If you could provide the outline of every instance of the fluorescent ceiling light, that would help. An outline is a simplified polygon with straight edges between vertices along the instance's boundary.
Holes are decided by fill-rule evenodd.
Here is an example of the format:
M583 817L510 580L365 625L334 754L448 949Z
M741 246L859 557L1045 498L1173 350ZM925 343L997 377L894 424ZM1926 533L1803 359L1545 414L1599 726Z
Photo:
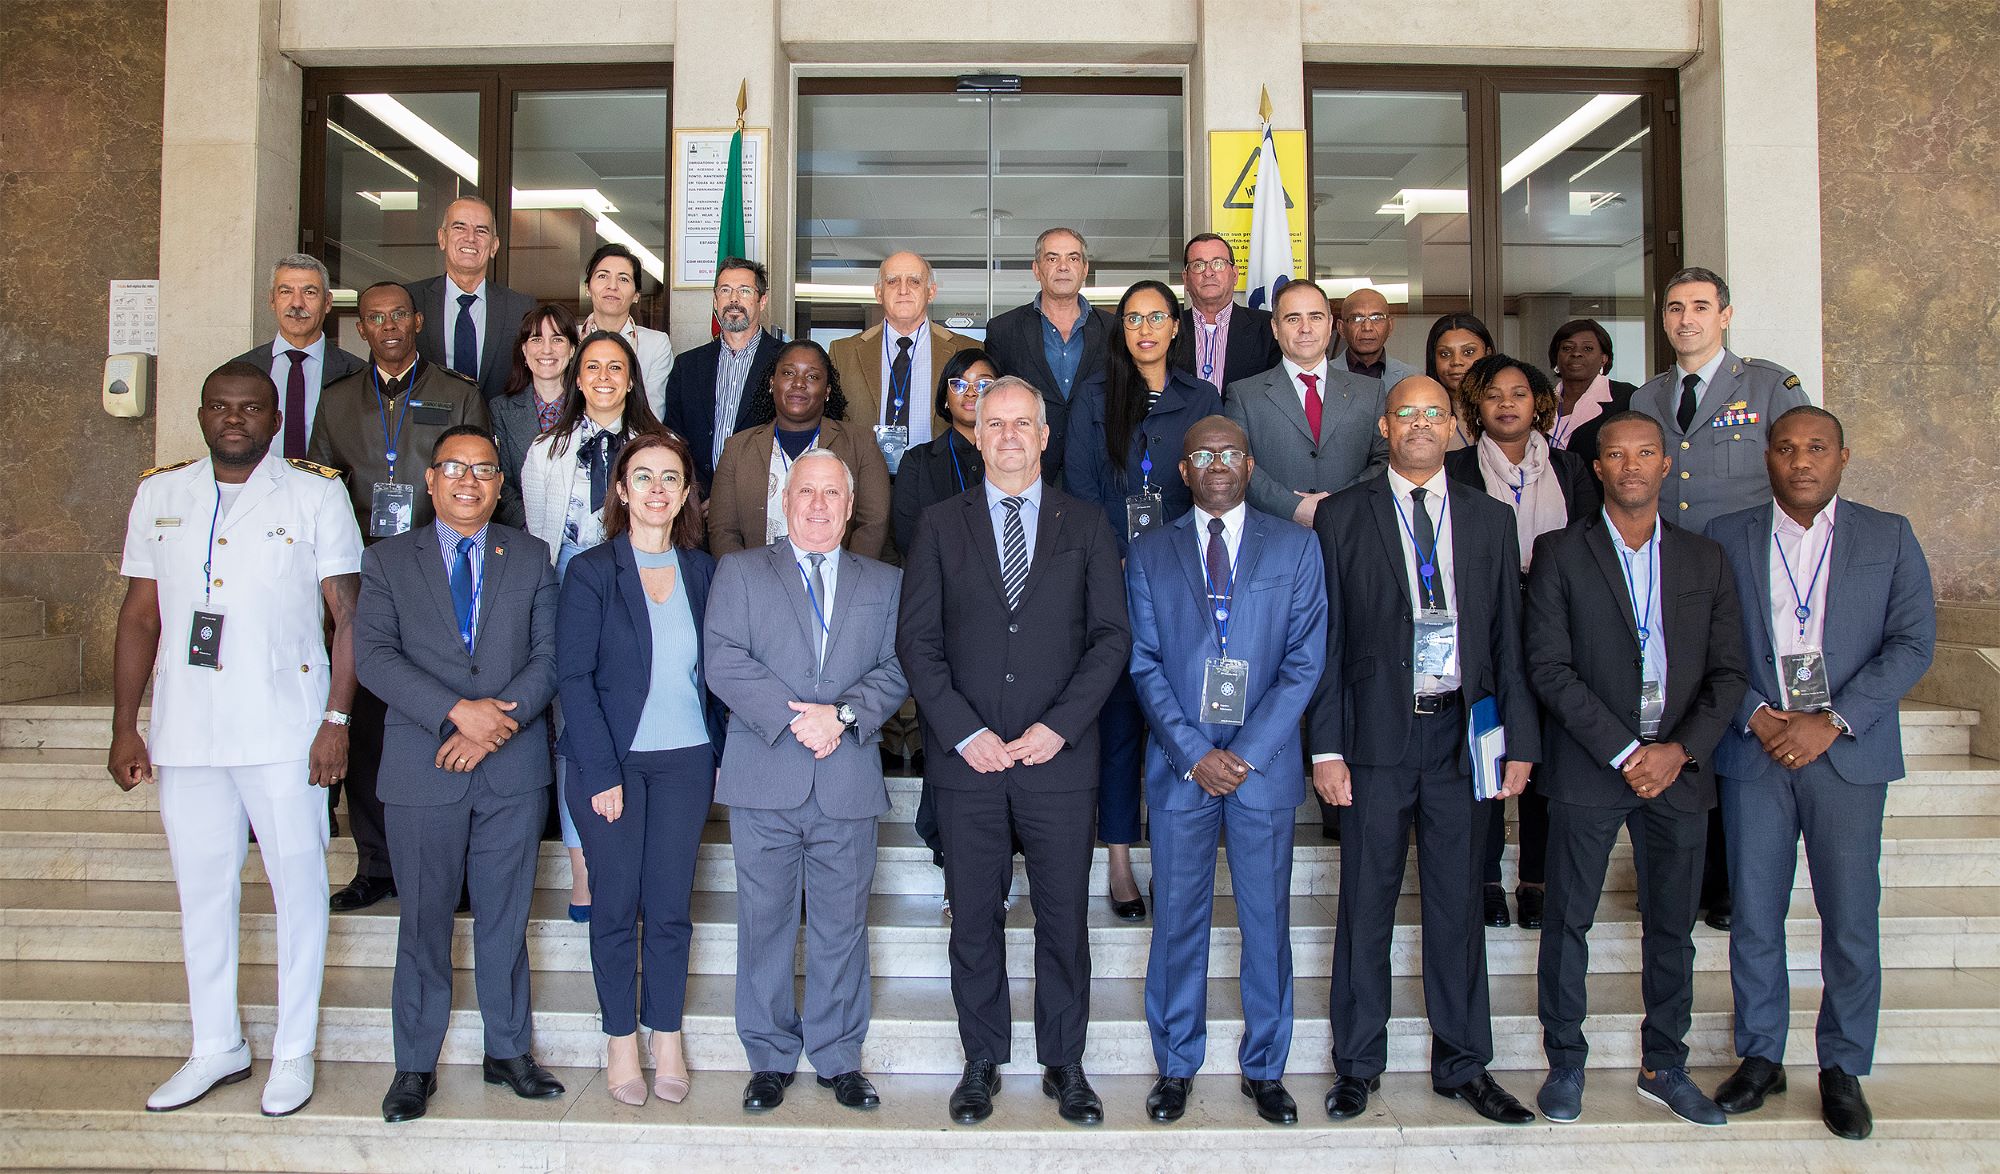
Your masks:
M1407 224L1422 214L1466 214L1468 210L1468 195L1464 189L1424 189L1409 188L1398 191L1392 200L1378 208L1377 215L1401 215Z
M402 175L413 182L420 182L416 175L341 124L329 119L328 128L364 152Z
M1597 159L1588 164L1570 177L1569 181L1573 183L1589 172L1627 149L1650 132L1650 127L1642 127L1639 131L1617 146L1607 151Z
M350 94L349 98L418 148L439 161L470 183L478 184L477 159L389 94Z
M1639 100L1639 95L1601 94L1594 96L1575 112L1558 124L1503 166L1501 173L1501 191L1509 190L1627 107Z
M383 211L397 212L416 211L419 207L418 192L411 190L397 190L369 191L356 191L356 195L370 202Z
M1599 208L1620 199L1622 193L1612 192L1570 191L1569 196L1569 211L1572 216L1588 216Z

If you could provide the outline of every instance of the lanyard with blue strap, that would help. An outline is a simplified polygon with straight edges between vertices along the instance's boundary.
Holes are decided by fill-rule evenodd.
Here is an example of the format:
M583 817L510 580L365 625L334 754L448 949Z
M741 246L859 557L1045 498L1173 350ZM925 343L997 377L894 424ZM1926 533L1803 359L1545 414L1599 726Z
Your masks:
M1619 552L1629 597L1634 604L1636 633L1643 659L1650 637L1652 620L1658 613L1659 592L1658 569L1658 541L1651 542L1647 563L1647 591L1642 612L1632 565L1637 553L1629 550L1621 539L1614 543Z
M1410 518L1404 509L1400 497L1392 493L1392 501L1396 506L1398 517L1419 560L1418 572L1422 582L1423 594L1427 600L1440 594L1433 583L1438 571L1436 563L1437 546L1449 507L1449 494L1440 494L1440 521L1435 531L1431 549L1426 552L1415 535Z
M1217 336L1222 326L1219 320L1213 325L1205 325L1200 320L1199 312L1196 311L1194 320L1197 327L1197 342L1201 355L1201 372L1203 380L1211 380L1215 370L1215 360L1218 347Z
M955 429L952 434L948 434L946 442L947 449L951 457L958 489L961 493L965 491L967 487L961 463L957 451Z
M1811 579L1802 595L1799 590L1796 579L1782 544L1774 531L1772 537L1795 600L1794 615L1799 625L1798 633L1802 641L1805 635L1805 626L1812 614L1810 601L1814 594L1831 545L1831 536L1823 543Z
M825 653L825 644L830 634L829 623L813 586L811 577L806 568L804 559L796 559L795 564L801 575L817 623L821 631L819 654L818 659L823 661Z
M1215 584L1210 574L1205 557L1203 563L1204 581L1216 626L1219 646L1223 658L1228 658L1228 634L1233 608L1233 585L1237 574L1239 558L1229 558L1229 577L1224 586L1224 592L1219 596L1215 591ZM1225 539L1225 552L1228 547Z
M393 434L384 400L379 367L371 363L370 371L385 442L385 453L389 480L394 481L399 452L400 439L413 393L418 362L413 362L409 370L409 383L402 401L397 407Z

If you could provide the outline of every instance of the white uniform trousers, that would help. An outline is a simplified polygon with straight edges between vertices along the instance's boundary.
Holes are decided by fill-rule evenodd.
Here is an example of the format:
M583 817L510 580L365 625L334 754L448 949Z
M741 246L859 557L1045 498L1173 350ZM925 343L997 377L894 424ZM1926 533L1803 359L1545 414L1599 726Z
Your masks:
M310 784L307 759L283 763L228 767L158 767L160 806L180 900L184 957L188 977L194 1057L232 1050L243 1038L237 994L241 875L248 851L247 830L254 827L276 907L279 1011L271 1058L286 1061L314 1052L329 919L326 855L329 831L326 792Z

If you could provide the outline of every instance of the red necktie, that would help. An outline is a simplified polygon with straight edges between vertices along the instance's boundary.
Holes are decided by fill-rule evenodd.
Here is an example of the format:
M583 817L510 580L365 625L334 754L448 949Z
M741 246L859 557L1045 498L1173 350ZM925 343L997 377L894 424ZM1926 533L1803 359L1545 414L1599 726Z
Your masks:
M1316 444L1320 441L1322 417L1322 401L1318 388L1318 377L1312 373L1301 372L1298 376L1305 386L1304 410L1309 427Z

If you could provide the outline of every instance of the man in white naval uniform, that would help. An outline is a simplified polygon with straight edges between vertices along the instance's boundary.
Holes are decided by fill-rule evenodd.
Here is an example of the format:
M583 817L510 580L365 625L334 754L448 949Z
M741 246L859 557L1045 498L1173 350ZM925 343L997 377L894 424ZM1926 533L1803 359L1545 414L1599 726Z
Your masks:
M155 780L179 896L193 1031L191 1059L146 1101L150 1112L176 1109L250 1075L251 1053L242 1028L236 997L240 882L250 828L255 830L277 913L279 1010L262 1110L269 1117L294 1113L310 1099L328 919L326 788L344 774L347 756L346 710L355 688L350 620L358 590L362 539L337 471L269 451L284 422L268 371L237 360L214 370L204 383L197 415L210 456L146 472L130 512L122 568L128 584L116 633L114 733L107 768L123 790ZM138 733L138 709L149 680L154 684L149 738ZM321 602L335 625L331 656L323 637Z

